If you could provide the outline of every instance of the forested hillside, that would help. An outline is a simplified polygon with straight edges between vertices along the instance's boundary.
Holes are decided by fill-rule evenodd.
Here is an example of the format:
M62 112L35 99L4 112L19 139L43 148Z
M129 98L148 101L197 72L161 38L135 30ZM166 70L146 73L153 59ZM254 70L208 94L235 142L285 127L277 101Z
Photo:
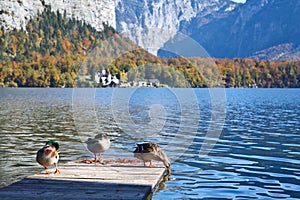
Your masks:
M235 59L231 60L227 59L216 59L216 63L218 67L222 74L222 78L224 81L226 87L254 87L254 86L266 88L281 88L290 87L288 88L296 87L300 87L300 61L270 61L262 60L240 59Z
M157 79L163 84L173 87L209 87L225 85L227 87L300 87L300 61L282 61L274 62L245 59L234 59L186 58L181 57L164 59L154 56L116 33L114 29L104 24L104 28L102 32L97 31L89 25L75 19L68 19L65 15L58 12L52 12L49 6L37 18L31 19L24 30L17 30L7 31L1 28L0 33L0 87L74 87L80 71L80 76L89 76L92 82L95 71L105 69L113 75L118 77L123 82L150 79Z
M15 29L11 31L6 31L2 28L0 31L0 84L9 86L30 87L59 87L64 84L68 87L72 87L77 76L78 69L81 63L86 57L87 52L106 38L115 33L115 30L104 24L104 32L98 32L88 24L74 19L68 19L62 14L58 12L52 12L49 6L35 19L31 19L25 30L19 30Z

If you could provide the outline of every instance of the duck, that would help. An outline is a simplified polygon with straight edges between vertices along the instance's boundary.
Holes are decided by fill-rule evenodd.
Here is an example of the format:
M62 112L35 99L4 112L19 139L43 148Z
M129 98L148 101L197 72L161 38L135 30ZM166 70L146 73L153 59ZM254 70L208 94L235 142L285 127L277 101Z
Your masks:
M101 154L110 148L110 138L105 134L99 133L101 134L97 134L93 139L89 138L88 139L86 142L87 146L87 149L94 154L95 158L94 161L97 162L97 154L99 154L99 163L101 160Z
M138 143L137 146L133 152L135 157L141 160L143 160L144 164L144 168L146 166L146 162L150 162L150 163L149 167L153 167L153 165L152 160L161 161L167 169L169 175L171 173L171 169L170 168L171 164L166 154L161 148L161 147L156 144L157 143L148 142L144 142L142 143Z
M55 140L49 140L42 148L38 150L36 156L36 160L39 164L45 168L45 172L46 174L50 174L49 170L48 172L48 167L52 165L56 166L55 167L55 171L54 174L59 174L60 172L58 168L59 155L58 148L59 150L59 145L57 141Z

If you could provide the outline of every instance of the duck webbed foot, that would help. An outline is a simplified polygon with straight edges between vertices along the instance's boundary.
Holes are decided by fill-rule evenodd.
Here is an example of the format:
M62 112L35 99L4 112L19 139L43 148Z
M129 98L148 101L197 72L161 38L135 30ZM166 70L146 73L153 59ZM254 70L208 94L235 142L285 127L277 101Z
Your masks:
M149 161L150 163L149 167L155 167L155 166L152 162L152 160Z
M56 169L54 173L55 174L60 174L60 169L59 171L57 163L53 164L55 165L55 169Z
M52 172L49 172L47 167L45 167L45 171L41 173L46 174L50 174Z

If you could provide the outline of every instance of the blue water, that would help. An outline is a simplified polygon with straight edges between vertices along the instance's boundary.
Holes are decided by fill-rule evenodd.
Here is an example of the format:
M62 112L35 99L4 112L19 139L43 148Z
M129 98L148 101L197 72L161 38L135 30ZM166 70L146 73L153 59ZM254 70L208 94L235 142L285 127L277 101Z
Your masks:
M92 156L86 149L82 141L91 136L98 131L105 132L111 137L112 147L105 155L131 157L136 142L143 140L149 140L157 142L166 152L172 161L172 173L170 177L165 177L165 182L161 184L157 192L153 195L152 199L257 199L300 199L300 89L228 89L224 90L194 89L64 89L28 89L0 89L0 132L1 136L0 147L0 186L4 186L37 172L43 169L35 161L35 152L50 138L56 138L60 143L60 164L84 156Z

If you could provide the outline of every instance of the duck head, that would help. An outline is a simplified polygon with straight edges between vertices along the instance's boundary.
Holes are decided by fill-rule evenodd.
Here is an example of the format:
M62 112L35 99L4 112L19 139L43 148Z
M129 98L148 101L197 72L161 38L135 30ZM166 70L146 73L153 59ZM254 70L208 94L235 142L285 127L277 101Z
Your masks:
M169 174L170 176L171 172L170 163L167 167L168 176Z
M59 149L59 145L57 141L55 140L49 140L46 144L46 146L54 146L57 151Z
M167 169L168 173L168 176L171 172L171 170L170 166L171 168L171 163L167 156L164 152L161 152L161 157L164 165Z
M101 134L97 134L95 137L95 139L101 140L104 139L108 139L108 136L105 134L99 133Z

